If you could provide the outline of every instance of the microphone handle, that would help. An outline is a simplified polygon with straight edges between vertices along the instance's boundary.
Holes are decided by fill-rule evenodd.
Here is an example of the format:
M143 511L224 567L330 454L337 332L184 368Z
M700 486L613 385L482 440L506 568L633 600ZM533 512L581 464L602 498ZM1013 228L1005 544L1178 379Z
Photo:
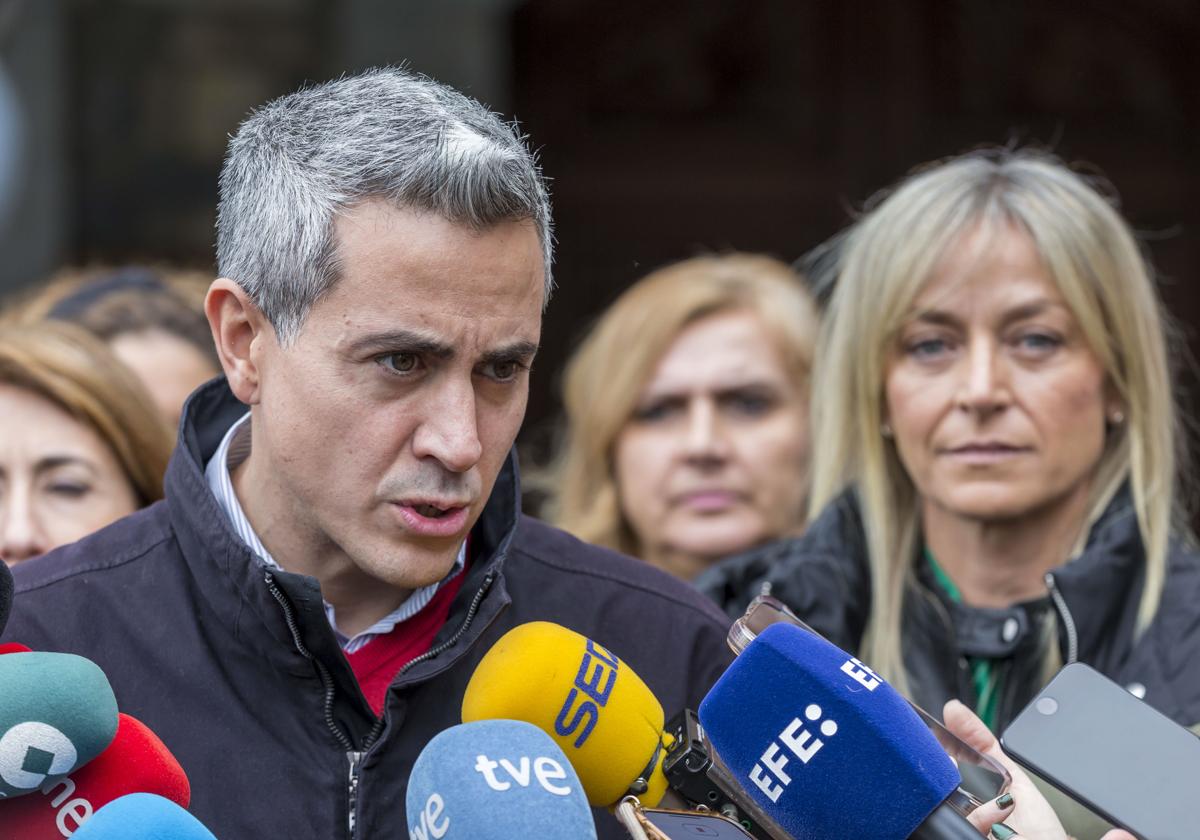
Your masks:
M947 804L943 803L936 808L914 831L910 836L910 840L980 840L981 836L976 828L964 817Z

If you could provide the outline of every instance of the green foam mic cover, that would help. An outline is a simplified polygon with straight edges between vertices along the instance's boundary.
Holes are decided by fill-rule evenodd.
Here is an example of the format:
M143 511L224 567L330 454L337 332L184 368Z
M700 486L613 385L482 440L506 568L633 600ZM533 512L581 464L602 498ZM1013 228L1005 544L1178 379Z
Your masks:
M88 659L70 653L26 652L0 656L0 800L27 794L69 774L93 759L109 746L116 734L118 721L117 703L111 687L102 670Z

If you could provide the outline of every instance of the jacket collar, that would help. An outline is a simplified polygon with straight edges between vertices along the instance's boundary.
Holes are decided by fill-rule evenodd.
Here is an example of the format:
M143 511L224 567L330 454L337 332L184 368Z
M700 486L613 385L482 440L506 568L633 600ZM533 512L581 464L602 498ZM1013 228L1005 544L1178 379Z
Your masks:
M1131 650L1135 631L1137 611L1144 585L1146 559L1142 537L1137 521L1130 489L1126 484L1115 496L1099 519L1092 525L1085 548L1079 555L1050 573L1051 583L1061 593L1068 616L1062 616L1060 607L1060 638L1065 630L1064 620L1072 621L1078 636L1078 657L1100 667L1113 662L1110 657L1122 657Z
M251 649L295 673L311 675L311 667L297 650L282 609L268 589L265 569L235 533L208 486L203 469L227 430L247 409L234 396L221 376L200 387L185 404L177 445L168 466L164 484L169 513L186 565L206 604L224 626ZM470 599L485 577L491 575L486 608L479 618L502 608L508 601L501 577L505 558L514 537L520 514L519 476L515 452L510 453L480 518L473 530L470 570L459 599ZM319 583L314 577L275 571L274 578L294 605L305 645L317 656L341 660L334 635L325 618ZM456 604L447 623L452 625L459 610ZM487 622L477 621L479 629Z
M1144 574L1145 556L1128 486L1120 490L1091 529L1083 552L1050 572L1068 615L1064 617L1060 605L1060 632L1066 657L1065 622L1069 620L1076 631L1079 658L1095 663L1107 662L1112 655L1121 656L1130 649ZM917 560L914 572L924 596L909 602L909 607L935 596L950 615L959 652L969 656L1004 657L1038 644L1039 617L1054 606L1048 596L1001 609L983 609L952 602L933 582L924 564ZM854 491L847 491L826 509L805 535L804 542L837 544L855 556L846 560L866 565L866 549L859 506Z

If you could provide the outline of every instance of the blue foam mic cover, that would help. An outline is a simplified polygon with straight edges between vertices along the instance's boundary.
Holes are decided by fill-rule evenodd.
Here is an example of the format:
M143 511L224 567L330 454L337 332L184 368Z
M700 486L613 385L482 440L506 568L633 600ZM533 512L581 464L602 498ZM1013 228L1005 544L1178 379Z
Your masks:
M795 840L853 837L857 840L904 840L960 784L960 773L935 738L898 692L850 655L816 635L790 624L768 626L734 661L702 701L698 713L713 750L751 797Z
M134 793L117 798L100 809L71 835L72 840L216 840L213 834L193 816L171 800L150 793Z
M118 725L117 703L110 684L99 666L82 657L67 653L21 652L0 656L0 799L27 794L66 776L103 752L113 741Z
M405 797L410 840L531 840L538 837L553 837L557 840L597 840L594 820L580 780L561 749L549 736L530 723L510 720L485 720L456 725L436 735L425 747L414 764Z

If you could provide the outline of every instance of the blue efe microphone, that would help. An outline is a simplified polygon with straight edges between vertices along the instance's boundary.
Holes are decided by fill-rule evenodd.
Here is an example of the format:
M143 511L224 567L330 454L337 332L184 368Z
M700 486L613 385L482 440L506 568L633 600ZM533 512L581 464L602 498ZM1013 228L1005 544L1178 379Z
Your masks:
M919 829L961 782L959 772L939 743L901 695L861 663L821 637L789 624L773 624L756 637L729 667L702 702L698 714L713 750L750 797L795 840L853 837L859 840L903 840ZM978 836L963 818L951 815L963 834L919 834L914 836Z
M510 720L483 720L454 726L433 737L414 763L406 794L406 808L410 840L523 840L551 836L559 840L597 840L593 816L578 776L558 745L533 724Z
M170 800L150 793L134 793L117 798L100 809L71 835L72 840L216 840L215 836L187 811Z

